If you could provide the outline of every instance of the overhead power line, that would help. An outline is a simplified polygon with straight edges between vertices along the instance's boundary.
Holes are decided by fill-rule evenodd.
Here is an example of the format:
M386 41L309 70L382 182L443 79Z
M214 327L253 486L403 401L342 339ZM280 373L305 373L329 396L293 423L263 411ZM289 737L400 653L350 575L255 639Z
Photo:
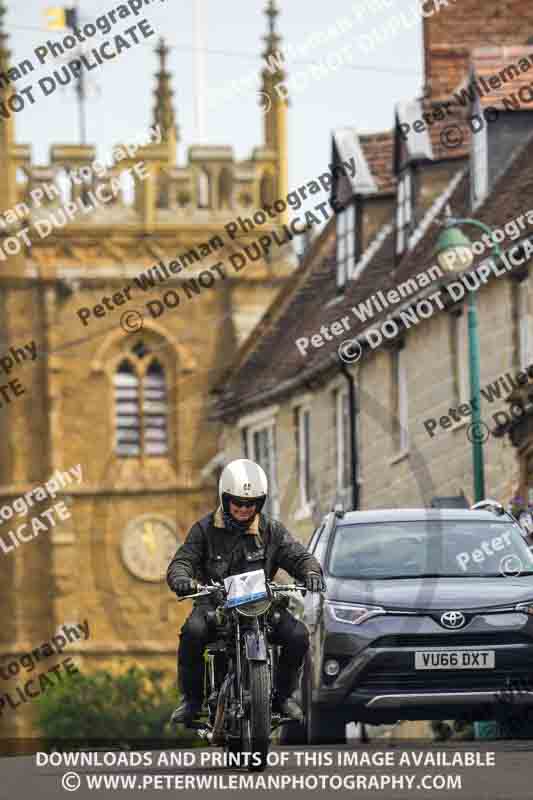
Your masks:
M195 52L199 49L203 52L214 55L244 59L257 63L261 61L256 54L207 48L196 48L192 46L182 44L170 45L170 47L176 51L189 52ZM381 73L385 73L420 76L422 69L406 69L395 66L385 67L351 64L344 64L343 67L350 70ZM48 30L36 27L15 25L9 25L8 27L14 30L29 30L45 33L49 36L52 35L61 35L61 32ZM285 62L288 68L292 65L312 66L318 66L317 61L309 61L292 59Z

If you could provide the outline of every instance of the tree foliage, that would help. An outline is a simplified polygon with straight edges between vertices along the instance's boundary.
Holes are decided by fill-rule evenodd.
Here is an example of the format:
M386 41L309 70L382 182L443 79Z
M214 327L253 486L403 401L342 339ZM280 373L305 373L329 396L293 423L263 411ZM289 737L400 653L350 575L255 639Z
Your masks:
M124 673L115 675L103 670L87 675L79 673L42 694L38 700L38 722L44 737L51 740L87 741L106 740L127 743L131 740L155 740L168 739L195 742L191 731L172 727L167 723L178 700L174 687L165 685L164 672L157 670L147 670L134 666Z

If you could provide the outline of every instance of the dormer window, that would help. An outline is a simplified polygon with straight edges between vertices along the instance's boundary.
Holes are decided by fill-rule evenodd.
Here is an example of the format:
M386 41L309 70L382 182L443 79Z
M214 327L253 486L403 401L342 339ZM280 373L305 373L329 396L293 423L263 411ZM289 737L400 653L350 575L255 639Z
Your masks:
M353 201L341 211L337 213L336 222L336 253L337 275L337 288L342 291L346 283L350 278L353 272L355 266L356 246L356 215L355 202Z
M397 231L396 244L396 253L398 257L401 257L407 248L408 238L411 232L413 221L413 177L412 172L408 166L402 172L399 176L397 194L396 227Z

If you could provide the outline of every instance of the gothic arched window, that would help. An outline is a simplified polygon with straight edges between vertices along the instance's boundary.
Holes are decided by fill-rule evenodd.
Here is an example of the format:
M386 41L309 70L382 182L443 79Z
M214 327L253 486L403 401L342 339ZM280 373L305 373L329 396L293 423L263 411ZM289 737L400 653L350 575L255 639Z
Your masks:
M115 398L116 432L115 446L118 456L140 455L140 424L139 385L138 378L134 367L129 360L124 359L120 364L114 376Z
M141 340L131 348L129 355L121 360L114 376L115 400L115 453L120 456L162 456L168 454L168 406L165 370L159 360L153 356L149 347Z
M157 359L152 359L143 378L143 412L144 434L144 450L147 455L165 455L168 449L167 436L167 400L165 374L162 366Z

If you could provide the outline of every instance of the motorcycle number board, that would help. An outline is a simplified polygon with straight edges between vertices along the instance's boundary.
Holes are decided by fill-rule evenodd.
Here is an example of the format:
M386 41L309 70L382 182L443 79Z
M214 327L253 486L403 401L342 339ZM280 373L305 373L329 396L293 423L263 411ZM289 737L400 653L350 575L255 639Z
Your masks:
M256 601L267 597L266 582L264 570L261 569L230 576L224 580L225 587L227 592L227 607L232 607Z
M451 669L495 669L495 650L480 650L464 649L462 650L433 650L415 651L415 669L420 670Z

